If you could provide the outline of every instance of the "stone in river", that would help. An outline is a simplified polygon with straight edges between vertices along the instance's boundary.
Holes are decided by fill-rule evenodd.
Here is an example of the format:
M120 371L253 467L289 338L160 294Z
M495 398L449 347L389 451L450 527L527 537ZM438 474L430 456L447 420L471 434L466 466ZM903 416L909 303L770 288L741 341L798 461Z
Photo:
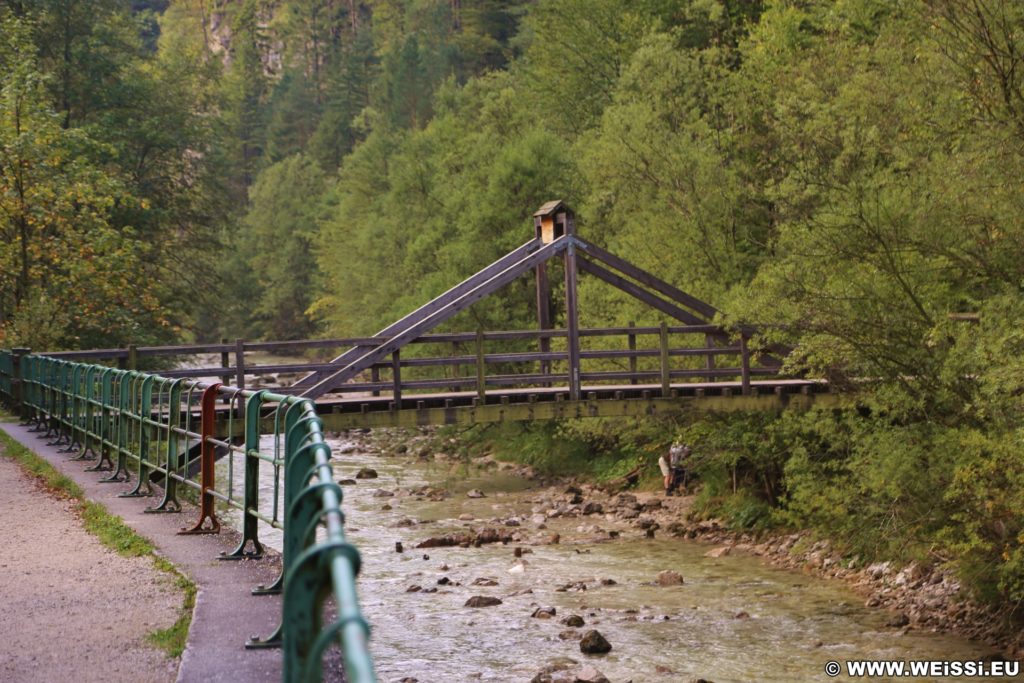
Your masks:
M579 662L567 657L563 657L551 661L541 669L535 677L531 679L531 683L551 683L554 679L552 674L567 671L577 666Z
M567 626L576 628L584 626L585 623L583 618L578 615L571 615L561 620L561 623Z
M539 607L530 615L534 618L543 619L549 619L553 618L556 614L556 607Z
M608 678L604 676L601 672L594 667L585 665L574 673L573 683L610 683Z
M476 608L494 606L503 604L501 600L497 598L488 596L473 596L467 600L464 606L467 607Z
M472 585L477 586L495 586L499 585L498 581L494 579L486 577L476 578L472 583Z
M420 592L422 589L422 587L418 585L412 585L407 588L405 592L410 593Z
M743 620L750 619L750 616L748 612L741 610L734 615L735 619Z
M472 489L466 493L467 497L472 498L483 498L487 496L481 491L477 489Z
M378 474L376 470L372 468L366 467L361 469L356 473L355 478L358 479L374 479L378 478Z
M590 630L584 634L580 642L580 651L586 654L603 654L611 651L612 647L610 643L596 630Z
M395 494L393 492L383 489L377 489L372 495L373 497L380 498L387 498L394 497Z
M898 628L901 628L908 625L910 621L909 617L905 614L900 613L896 615L886 622L886 626Z
M349 479L342 479L338 480L338 484L343 486L350 485L354 485L357 483L355 479Z
M659 572L656 579L657 584L661 586L669 586L684 585L684 578L677 572L670 570L664 570L666 571Z
M726 556L730 554L731 550L730 546L721 546L708 551L704 554L706 557L713 558L718 558Z
M458 519L461 521L472 521L476 518L471 514L467 513L464 513L459 515Z
M558 636L560 640L579 640L579 634L577 630L573 629L568 629L560 632Z

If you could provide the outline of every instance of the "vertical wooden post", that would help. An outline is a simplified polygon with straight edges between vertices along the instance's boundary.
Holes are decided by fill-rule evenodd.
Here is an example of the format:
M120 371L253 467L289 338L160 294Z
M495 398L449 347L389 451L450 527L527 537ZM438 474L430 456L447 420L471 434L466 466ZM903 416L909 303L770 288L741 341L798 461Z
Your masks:
M709 352L706 356L706 369L710 371L714 370L716 366L715 363L715 355ZM705 334L705 347L710 350L714 348L714 336L710 334ZM714 375L709 374L706 379L707 382L714 382Z
M397 409L401 409L402 391L400 361L400 350L395 350L392 354L392 369L393 391L393 400Z
M748 339L747 335L744 331L740 336L741 356L741 382L743 395L750 395L750 357L748 345Z
M476 351L477 393L480 404L486 404L486 372L484 348L484 334L482 329L478 329L476 335Z
M660 345L660 367L661 393L662 397L669 397L671 391L670 380L669 357L668 334L668 326L666 322L662 321L660 327L659 335Z
M245 389L245 368L244 345L244 340L239 338L235 340L235 386L240 389Z
M376 383L380 381L380 369L375 365L371 367L371 382ZM380 396L380 392L377 388L372 391L372 396L376 397Z
M228 350L223 350L220 355L220 359L221 367L224 368L230 367L230 356ZM230 375L224 375L220 377L223 385L230 385L231 381ZM228 338L223 337L219 340L221 344L226 345L230 342Z
M546 264L542 262L535 267L536 297L538 328L542 331L551 329L551 293ZM541 336L538 341L539 352L546 353L550 351L551 346L549 337ZM549 360L541 360L540 365L540 372L545 375L550 374L551 364ZM542 386L550 386L550 383L546 383Z
M637 378L638 364L636 355L630 355L629 360L629 370L631 375L630 382L631 385L637 385ZM637 348L636 333L630 332L627 337L629 350L635 352ZM635 321L630 321L627 325L631 328L635 328Z
M570 243L564 254L567 338L568 364L568 383L570 400L576 401L580 399L581 390L580 373L580 354L578 320L577 281L577 257L574 244Z
M138 366L138 359L137 348L135 344L129 344L128 348L127 369L130 370L137 370Z

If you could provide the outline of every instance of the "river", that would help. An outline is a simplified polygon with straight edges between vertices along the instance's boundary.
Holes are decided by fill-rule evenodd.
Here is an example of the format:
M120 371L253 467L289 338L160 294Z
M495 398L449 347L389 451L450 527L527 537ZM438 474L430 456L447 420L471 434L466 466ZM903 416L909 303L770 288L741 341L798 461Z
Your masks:
M372 455L355 443L332 438L337 479L350 478L363 466L375 469L380 477L344 487L348 534L364 558L359 584L360 601L373 630L371 644L380 681L414 678L421 683L475 681L529 681L545 664L564 657L595 666L615 683L705 678L717 682L830 681L823 668L830 659L975 660L989 650L954 636L902 630L884 626L891 614L863 607L863 600L841 583L769 567L757 558L736 554L718 558L706 557L709 546L660 536L649 540L641 531L602 517L547 519L545 531L537 531L538 496L551 494L510 473L478 469L462 464ZM501 544L416 550L414 546L425 538L487 525L534 536L557 531L562 538L558 545ZM577 637L594 627L613 645L607 655L583 655ZM444 487L453 494L444 501L418 499L407 490L424 485ZM653 585L661 570L676 570L686 579L682 586ZM572 638L558 637L569 628L560 621L568 615L580 615L587 624ZM476 609L463 606L474 595L500 597L501 605ZM604 529L623 529L621 538L608 542L594 542L594 524ZM271 468L265 467L262 508L269 509L273 489ZM530 617L537 607L555 607L553 620ZM280 535L270 532L261 537L272 547L280 548ZM521 522L519 529L501 527L511 517ZM470 488L484 492L485 498L467 498ZM512 553L517 546L529 550L519 560ZM489 579L498 585L472 585L474 581ZM379 490L397 495L380 498ZM427 590L406 592L413 585Z

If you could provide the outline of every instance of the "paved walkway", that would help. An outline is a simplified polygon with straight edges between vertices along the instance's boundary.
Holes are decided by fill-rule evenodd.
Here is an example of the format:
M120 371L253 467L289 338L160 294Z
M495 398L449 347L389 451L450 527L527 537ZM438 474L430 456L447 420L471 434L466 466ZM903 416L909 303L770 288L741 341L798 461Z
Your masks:
M25 427L12 423L3 423L0 427L12 437L45 459L81 486L89 498L103 504L111 513L119 516L131 527L154 543L158 552L195 581L199 588L192 626L176 679L183 683L281 681L281 650L246 650L243 645L249 636L268 636L280 622L281 610L279 596L251 596L250 591L253 586L272 582L280 568L273 560L228 562L216 560L221 551L233 550L238 537L232 533L198 536L179 536L177 530L196 519L196 510L187 505L182 514L146 514L142 511L154 501L150 498L118 498L117 494L130 489L129 485L97 482L105 473L84 472L91 463L70 461L69 455L60 453ZM109 639L112 631L104 629L107 619L97 614L93 633L66 633L58 619L46 625L47 641L60 653L60 642L65 639ZM31 518L11 526L7 503L0 503L5 533L31 525ZM78 663L73 680L92 680L90 659ZM77 590L88 591L90 585L77 574L65 574L65 580ZM149 600L154 586L136 581L137 600ZM144 671L125 677L114 675L104 678L109 681L148 680ZM5 603L17 592L18 585L0 584ZM60 552L61 543L39 537L37 544L47 545L53 553ZM69 514L56 502L57 508L48 510L46 515ZM10 632L6 622L1 621L0 638ZM10 575L10 568L2 568L0 575ZM4 470L0 475L5 483L9 476ZM65 545L68 553L74 553L74 546ZM3 675L3 680L21 680ZM47 680L67 680L62 677Z

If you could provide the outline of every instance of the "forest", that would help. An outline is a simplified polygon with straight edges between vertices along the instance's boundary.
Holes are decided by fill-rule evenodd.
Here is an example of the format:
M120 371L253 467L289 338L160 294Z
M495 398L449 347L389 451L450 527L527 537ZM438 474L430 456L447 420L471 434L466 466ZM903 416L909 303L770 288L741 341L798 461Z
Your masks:
M530 238L532 212L546 200L561 198L576 210L580 234L720 308L722 325L756 324L763 342L791 346L786 368L841 384L860 377L855 409L714 417L680 425L604 422L520 429L512 441L525 453L576 449L601 462L635 459L681 435L701 451L702 509L741 527L787 526L816 529L864 561L887 558L952 566L977 597L1020 619L1024 590L1024 4L1003 0L0 0L0 345L52 350L237 337L279 339L370 334ZM583 325L658 324L653 314L623 295L582 282ZM531 282L463 315L461 327L526 328L533 325Z

